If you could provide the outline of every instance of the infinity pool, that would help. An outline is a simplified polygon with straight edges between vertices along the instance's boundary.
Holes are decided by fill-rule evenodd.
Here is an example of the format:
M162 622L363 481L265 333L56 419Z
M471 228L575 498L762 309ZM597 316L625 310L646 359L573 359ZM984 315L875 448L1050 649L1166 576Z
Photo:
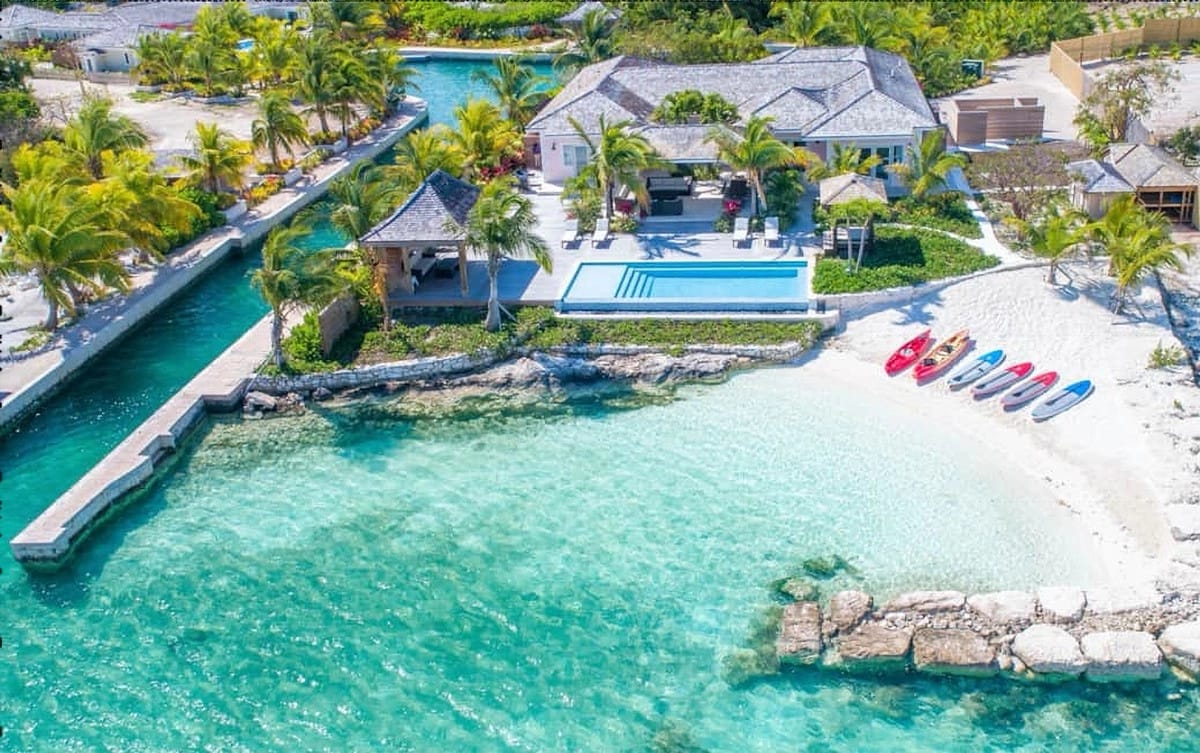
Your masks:
M808 308L808 269L806 260L779 260L775 261L673 261L581 262L571 276L557 305L561 312L596 311L802 311Z

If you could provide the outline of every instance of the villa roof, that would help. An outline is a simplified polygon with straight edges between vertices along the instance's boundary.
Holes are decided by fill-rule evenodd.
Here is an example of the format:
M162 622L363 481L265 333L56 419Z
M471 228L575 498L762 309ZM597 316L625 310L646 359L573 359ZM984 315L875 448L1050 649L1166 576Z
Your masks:
M590 12L597 10L604 11L606 20L610 21L618 19L622 15L620 9L609 8L603 3L596 0L586 0L571 11L556 19L559 24L567 25L574 24L581 24L585 16Z
M827 206L848 203L857 200L862 200L887 202L886 184L882 179L853 173L846 173L819 181L819 187L820 205Z
M1160 149L1144 144L1119 143L1111 145L1105 160L1115 173L1131 185L1139 189L1194 186L1198 183L1196 177L1175 162Z
M168 30L159 27L142 24L137 25L125 25L88 35L72 42L72 46L78 49L131 49L137 46L139 39L150 34L166 34Z
M47 11L18 4L15 4L0 10L0 29L6 28L67 29L86 31L90 30L97 31L113 28L122 23L121 19L114 16L111 11L97 12L79 11L57 12Z
M646 139L662 159L678 163L709 163L717 160L717 146L708 142L707 137L712 127L711 125L652 125L632 130Z
M1082 190L1086 193L1132 193L1135 189L1119 176L1109 167L1094 159L1069 162L1066 166L1068 173L1078 176L1082 182Z
M59 14L37 8L16 4L0 8L0 28L19 28L34 25L52 23L56 20Z
M102 11L73 10L62 12L54 12L17 4L0 9L0 29L32 28L37 31L44 29L69 29L98 32L125 32L124 39L136 41L136 36L130 37L131 30L140 26L166 28L191 25L200 9L213 3L194 0L186 0L179 2L159 2L145 1L127 2ZM300 4L274 1L251 0L246 7L253 14L275 9L300 9ZM87 46L122 46L111 44Z
M431 173L396 211L376 225L358 240L365 245L410 247L419 247L458 244L462 239L461 234L448 226L450 220L459 225L465 225L467 218L479 195L479 189L438 169Z
M676 65L623 56L585 67L541 111L526 128L531 132L547 134L572 134L568 117L573 117L593 133L600 113L610 120L631 120L640 125L649 125L649 115L668 95L688 88L718 94L735 105L743 121L752 116L773 116L772 131L811 137L910 135L914 129L937 126L933 114L910 68L902 57L861 47L795 48L751 63Z

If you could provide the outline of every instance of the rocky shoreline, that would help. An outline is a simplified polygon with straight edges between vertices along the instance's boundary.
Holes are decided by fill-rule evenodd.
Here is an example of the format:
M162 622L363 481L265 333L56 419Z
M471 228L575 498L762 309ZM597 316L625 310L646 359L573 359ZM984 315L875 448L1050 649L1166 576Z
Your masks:
M815 600L798 600L784 607L774 644L777 663L782 666L815 666L852 672L914 671L932 674L983 677L1003 676L1019 680L1058 681L1082 678L1096 683L1158 680L1168 671L1187 682L1200 680L1200 592L1146 592L1127 589L1089 589L1050 587L1033 592L1005 591L968 595L958 591L918 591L902 594L878 606L865 591L847 590L835 593L824 608Z
M520 350L507 357L475 358L461 355L440 359L427 359L348 371L291 378L255 378L243 401L243 416L261 417L267 414L283 415L301 410L308 401L351 400L375 394L402 394L405 399L433 408L447 408L463 402L483 399L513 405L544 400L572 390L657 389L683 383L719 380L740 369L795 360L809 350L812 344L799 342L773 346L690 346L675 353L648 346L584 346L546 350Z

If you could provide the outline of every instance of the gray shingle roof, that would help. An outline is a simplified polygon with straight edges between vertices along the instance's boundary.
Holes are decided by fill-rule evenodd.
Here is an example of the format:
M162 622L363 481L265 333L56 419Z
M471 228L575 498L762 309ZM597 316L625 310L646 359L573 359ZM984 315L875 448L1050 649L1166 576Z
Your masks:
M18 28L41 23L47 23L55 20L59 14L18 4L14 4L0 9L0 29L9 28Z
M573 24L581 24L586 14L595 10L600 10L605 12L605 19L610 21L618 18L622 15L620 9L609 8L602 3L595 0L587 0L581 3L573 10L556 19L558 23L566 25Z
M100 12L76 11L60 12L50 12L17 4L0 10L0 28L67 29L82 31L99 31L114 28L122 23L121 19L114 17L110 11Z
M166 34L168 30L153 26L143 25L122 25L122 26L88 35L72 42L72 46L79 49L98 49L102 50L127 48L131 49L137 46L139 39L144 36L154 34Z
M1107 166L1093 159L1088 159L1067 163L1066 170L1071 174L1079 176L1082 181L1082 188L1085 193L1132 193L1134 189Z
M861 199L872 201L888 202L885 182L879 178L852 173L847 173L822 180L819 184L820 203L824 206L842 204Z
M458 243L462 235L447 227L449 219L460 225L465 225L468 215L479 195L479 189L471 184L456 178L439 169L430 174L397 210L362 236L359 241L365 245L419 247Z
M573 115L591 133L601 112L611 119L630 119L647 126L650 112L669 94L687 89L717 93L737 106L741 119L756 115L775 117L772 130L816 137L910 135L914 128L936 127L936 121L907 63L901 57L861 47L797 48L751 63L691 65L673 65L623 56L586 67L547 104L528 126L527 131L544 134L572 134L567 118Z
M712 162L717 160L717 147L706 140L712 125L654 125L640 128L633 131L647 139L658 155L667 160L675 162Z
M1193 186L1198 182L1194 176L1176 163L1160 149L1144 144L1119 143L1111 145L1105 160L1111 167L1113 171L1128 183L1140 189L1145 188Z

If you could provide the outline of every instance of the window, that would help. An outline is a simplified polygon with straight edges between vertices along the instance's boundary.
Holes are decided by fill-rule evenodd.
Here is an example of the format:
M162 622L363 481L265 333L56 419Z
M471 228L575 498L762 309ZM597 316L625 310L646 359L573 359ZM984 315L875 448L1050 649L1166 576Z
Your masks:
M578 169L586 166L589 160L589 149L585 146L563 145L563 160L564 166Z

